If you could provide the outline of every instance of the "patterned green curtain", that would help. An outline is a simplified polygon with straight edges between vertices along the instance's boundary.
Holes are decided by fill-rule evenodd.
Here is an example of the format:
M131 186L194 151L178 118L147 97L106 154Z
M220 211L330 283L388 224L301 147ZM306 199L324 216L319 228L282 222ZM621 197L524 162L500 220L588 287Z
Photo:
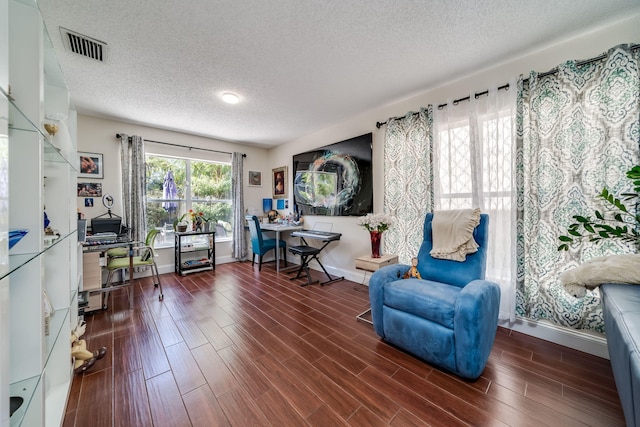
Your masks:
M596 256L618 253L633 252L633 248L619 242L605 241L598 245L586 243L568 252L557 252L558 236L564 234L574 215L592 215L593 209L602 209L603 205L596 197L605 186L617 194L632 190L624 173L639 161L640 125L640 79L638 69L640 51L626 44L610 49L604 59L582 65L569 61L559 66L557 72L542 74L532 72L527 83L519 82L517 150L518 222L518 273L516 303L516 315L536 319L546 319L563 326L604 332L599 289L588 291L585 297L577 298L567 293L558 281L560 273Z
M416 113L410 112L404 118L389 120L386 130L384 148L384 212L395 217L395 224L383 235L384 252L397 254L401 263L409 264L412 257L416 256L423 240L423 226L426 213L432 211L434 200L433 191L432 126L433 118L432 105Z

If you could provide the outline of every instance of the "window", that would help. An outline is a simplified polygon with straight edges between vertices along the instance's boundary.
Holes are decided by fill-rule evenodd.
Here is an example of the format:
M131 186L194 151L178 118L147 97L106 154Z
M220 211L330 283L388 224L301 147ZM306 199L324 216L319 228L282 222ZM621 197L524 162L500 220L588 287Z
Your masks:
M509 111L502 111L495 114L480 116L478 122L480 137L472 141L471 134L472 126L469 120L439 126L438 133L437 162L438 166L439 190L437 199L438 209L462 209L474 206L480 206L488 212L496 213L510 211L514 188L513 152L515 144L513 138L513 118Z
M231 177L231 164L226 162L192 159L147 153L146 157L147 171L146 189L147 193L147 230L158 228L161 232L157 239L156 246L173 246L173 238L170 232L174 222L191 209L197 213L201 213L216 226L216 240L231 238L232 226ZM165 181L173 177L173 192L169 191Z
M479 207L483 213L489 214L489 241L486 278L500 284L502 292L500 318L509 319L513 317L516 272L515 255L515 200L515 97L511 100L502 92L503 99L498 97L498 102L469 102L437 112L434 118L434 178L436 210L465 209Z

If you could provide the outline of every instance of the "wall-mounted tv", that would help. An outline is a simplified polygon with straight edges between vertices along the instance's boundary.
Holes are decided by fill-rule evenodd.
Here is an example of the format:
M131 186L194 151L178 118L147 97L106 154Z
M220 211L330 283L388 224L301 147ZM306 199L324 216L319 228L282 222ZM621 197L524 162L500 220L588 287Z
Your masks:
M294 210L303 215L361 216L373 211L372 157L372 133L363 135L293 156L293 184Z

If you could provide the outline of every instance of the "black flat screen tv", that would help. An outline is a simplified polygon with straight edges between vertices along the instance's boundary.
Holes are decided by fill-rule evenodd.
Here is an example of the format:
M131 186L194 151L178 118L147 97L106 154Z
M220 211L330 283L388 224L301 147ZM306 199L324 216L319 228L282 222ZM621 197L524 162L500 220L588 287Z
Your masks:
M303 215L360 216L373 211L372 164L372 133L363 135L293 156L293 183L294 211Z

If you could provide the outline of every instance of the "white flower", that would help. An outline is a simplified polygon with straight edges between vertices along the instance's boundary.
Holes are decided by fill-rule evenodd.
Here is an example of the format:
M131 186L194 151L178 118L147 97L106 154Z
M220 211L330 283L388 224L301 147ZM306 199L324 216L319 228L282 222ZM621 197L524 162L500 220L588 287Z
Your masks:
M361 217L359 217L357 223L365 228L369 231L376 231L381 232L386 231L389 227L393 225L395 219L391 216L386 214L375 214L371 213Z

